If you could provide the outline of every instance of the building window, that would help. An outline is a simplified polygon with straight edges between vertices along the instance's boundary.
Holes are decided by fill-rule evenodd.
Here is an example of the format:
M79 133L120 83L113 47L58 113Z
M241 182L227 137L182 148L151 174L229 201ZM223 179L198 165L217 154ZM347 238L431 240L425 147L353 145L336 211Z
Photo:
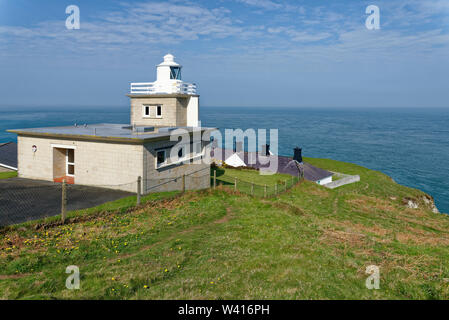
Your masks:
M156 155L157 161L157 167L161 167L160 166L165 164L166 162L166 154L165 150L159 150L161 151L157 151L157 157Z
M150 117L150 106L148 105L143 105L143 116L146 117Z
M157 105L156 108L156 117L161 118L162 116L162 107L161 105Z
M182 80L181 79L181 68L179 67L170 67L170 79Z

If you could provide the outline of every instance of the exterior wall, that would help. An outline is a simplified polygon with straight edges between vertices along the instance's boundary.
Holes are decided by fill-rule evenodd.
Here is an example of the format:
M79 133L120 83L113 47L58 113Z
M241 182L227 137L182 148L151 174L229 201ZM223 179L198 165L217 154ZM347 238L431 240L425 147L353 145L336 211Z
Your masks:
M187 126L196 127L198 126L199 116L199 97L191 96L188 102L187 109Z
M175 126L187 126L187 110L188 100L190 99L184 99L186 98L182 99L177 99L177 125Z
M0 165L0 172L10 172L15 171L15 170L4 167Z
M321 185L322 185L332 182L332 176L330 176L325 178L321 180L319 180L316 182Z
M137 189L136 181L138 176L142 176L142 189L144 193L177 190L182 189L182 178L155 188L151 187L186 174L186 190L210 188L210 165L197 161L188 164L180 163L157 169L155 161L156 149L174 145L176 141L165 140L145 143L141 145L86 141L76 141L61 139L22 136L18 135L18 176L25 178L52 181L65 172L65 155L61 150L65 146L75 147L75 171L74 184L96 186L133 192ZM37 146L37 151L33 154L32 149L33 144Z
M138 97L131 97L131 125L166 126L187 126L187 107L188 99L186 98L149 96L144 98ZM151 117L143 117L143 105L150 105L153 107L151 111ZM157 104L162 106L162 117L157 119L155 109Z
M187 190L201 189L210 188L210 165L205 163L200 159L188 164L175 164L160 168L156 168L156 149L173 146L177 142L167 140L150 143L146 143L144 146L144 162L143 185L143 190L145 193L165 191L178 190L182 189L182 174L186 175L185 181ZM170 180L179 177L176 181L168 181ZM187 158L193 155L186 154ZM164 184L157 187L156 186L160 184Z
M345 175L343 178L339 179L324 185L326 187L332 189L348 184L360 181L360 176L358 175Z
M53 164L55 151L51 144L59 145L75 146L75 176L74 180L76 184L100 186L109 188L135 192L137 177L142 175L143 167L143 145L138 145L88 141L75 141L50 138L41 138L22 136L18 135L18 173L19 177L34 179L53 181L54 177L54 168ZM32 149L33 144L37 146L37 151L33 154Z
M52 157L53 163L53 179L56 178L64 177L66 174L66 154L65 149L57 148L52 148L53 150L53 159Z

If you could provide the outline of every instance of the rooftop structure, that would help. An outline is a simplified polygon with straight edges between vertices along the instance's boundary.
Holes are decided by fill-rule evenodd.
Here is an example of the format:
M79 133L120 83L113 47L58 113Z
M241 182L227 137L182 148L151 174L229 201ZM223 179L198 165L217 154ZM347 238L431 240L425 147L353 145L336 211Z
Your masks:
M182 66L174 61L174 56L170 54L164 55L164 61L157 66L157 78L155 82L131 83L130 94L133 95L137 94L140 95L167 94L181 94L196 95L196 84L184 82L182 81L181 72Z

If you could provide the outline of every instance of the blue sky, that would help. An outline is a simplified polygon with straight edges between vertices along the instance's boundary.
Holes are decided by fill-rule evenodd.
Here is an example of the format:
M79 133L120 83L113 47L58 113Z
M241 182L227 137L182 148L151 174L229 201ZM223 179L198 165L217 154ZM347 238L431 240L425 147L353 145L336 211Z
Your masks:
M47 107L127 106L129 82L155 81L155 65L162 61L162 56L170 51L183 66L183 80L198 83L202 106L376 107L449 107L449 0L407 1L398 0L378 1L335 0L331 1L309 0L304 1L252 0L155 1L73 0L0 0L0 107L30 106ZM81 30L67 30L65 8L70 4L78 5L81 15ZM365 26L366 7L372 4L380 8L381 30L367 30Z

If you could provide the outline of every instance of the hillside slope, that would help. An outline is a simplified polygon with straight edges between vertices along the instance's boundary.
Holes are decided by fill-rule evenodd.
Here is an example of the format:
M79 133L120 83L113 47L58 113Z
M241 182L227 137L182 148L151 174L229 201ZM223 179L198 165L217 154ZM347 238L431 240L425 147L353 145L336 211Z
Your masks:
M63 298L100 299L389 299L449 299L449 216L433 213L428 196L422 192L399 185L386 175L356 165L323 159L306 159L311 163L326 169L361 176L361 182L330 190L309 182L304 182L275 198L263 199L246 196L221 187L214 191L189 192L181 196L161 195L161 199L149 202L141 207L123 212L92 212L65 225L22 225L3 232L0 242L0 298L7 299L28 298L35 299ZM67 290L65 286L65 268L70 265L78 265L81 276L81 290ZM369 290L365 287L366 267L373 264L380 267L380 290ZM407 208L408 200L418 204L418 209Z

